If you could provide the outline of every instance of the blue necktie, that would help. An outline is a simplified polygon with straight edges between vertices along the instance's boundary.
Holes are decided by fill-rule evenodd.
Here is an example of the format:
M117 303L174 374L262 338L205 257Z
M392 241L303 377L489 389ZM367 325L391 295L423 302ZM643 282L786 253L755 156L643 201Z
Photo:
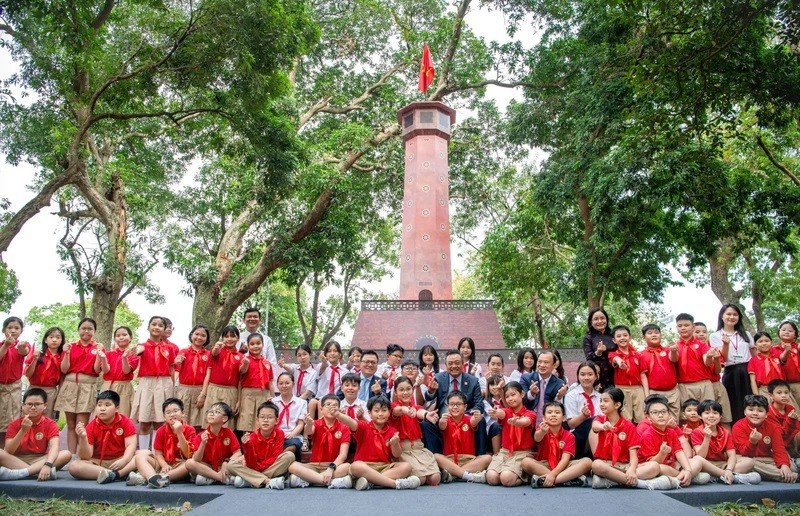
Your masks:
M368 393L370 380L365 378L362 381L360 386L358 398L364 401L368 401Z

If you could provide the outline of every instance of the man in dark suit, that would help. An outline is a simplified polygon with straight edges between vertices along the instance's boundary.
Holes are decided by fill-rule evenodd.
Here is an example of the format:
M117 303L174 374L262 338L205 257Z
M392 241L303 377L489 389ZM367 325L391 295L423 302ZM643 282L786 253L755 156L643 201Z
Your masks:
M567 389L565 382L553 374L555 367L555 355L549 351L543 351L538 358L535 372L524 374L520 379L521 386L526 394L523 401L525 407L537 413L537 419L534 429L542 420L543 408L546 403L556 400L561 401L566 393Z
M387 392L387 384L386 380L379 378L376 373L378 365L378 356L376 352L371 350L366 350L362 355L360 364L361 370L361 381L357 398L366 402L372 397L378 395L383 395L388 397ZM341 389L337 390L337 396L340 400L345 399Z
M449 351L445 359L445 371L438 373L423 392L426 401L435 400L439 415L444 414L448 409L446 400L449 393L455 390L461 391L467 398L466 414L470 414L474 409L484 413L484 400L481 392L478 378L474 376L463 372L463 359L458 351ZM426 448L435 453L442 453L443 447L441 433L437 425L427 420L422 422L423 439ZM486 453L487 442L485 420L481 419L475 430L475 442L477 455L482 455Z

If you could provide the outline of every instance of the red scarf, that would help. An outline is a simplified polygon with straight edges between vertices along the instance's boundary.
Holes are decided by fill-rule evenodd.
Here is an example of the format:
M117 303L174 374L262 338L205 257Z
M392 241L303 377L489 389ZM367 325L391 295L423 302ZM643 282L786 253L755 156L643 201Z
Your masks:
M610 431L612 434L612 465L616 465L622 453L624 445L623 441L619 439L619 433L622 429L623 419L621 416L614 425Z
M329 394L335 394L335 381L338 376L339 380L341 378L341 374L338 366L330 366L331 371L330 375L329 386Z
M172 465L176 458L176 450L179 446L179 441L177 435L168 423L165 423L165 433L163 455L167 464Z
M285 418L286 422L286 427L288 428L290 424L290 413L291 407L294 402L293 400L286 404L283 400L279 400L282 406L278 418L278 426L280 426L280 422Z
M166 341L160 341L157 343L151 339L148 339L144 346L149 346L154 348L154 358L157 372L161 373L160 372L162 363L167 359L169 353L166 347Z
M296 383L296 394L299 398L303 393L302 388L304 377L306 375L306 371L302 369L299 369L298 377Z
M388 424L385 424L382 429L378 429L372 421L369 424L373 427L374 433L374 445L376 450L384 450L388 446L387 443L389 439L387 435L391 428Z
M558 433L554 434L548 429L548 461L551 470L555 468L560 461L562 453L559 444L561 440L563 429L559 429Z
M583 391L581 393L585 399L586 403L588 406L590 413L590 417L594 417L595 415L595 411L591 395L588 394Z
M462 438L461 425L465 418L462 416L461 420L457 422L451 418L447 423L455 428L455 432L450 432L450 435L453 436L453 456L455 464L459 464L459 453L462 448Z
M115 426L120 422L121 418L120 414L116 413L114 418L110 424L106 424L98 419L98 423L95 428L101 432L101 438L95 440L95 447L99 441L100 449L99 459L102 464L105 456L105 450L108 440L113 437Z
M214 434L211 430L210 425L206 430L208 437L204 454L209 458L209 464L215 471L219 470L224 459L223 455L224 453L223 447L215 445L215 444L223 439L222 434L225 429L220 429L220 434ZM250 436L251 439L260 432L253 432Z

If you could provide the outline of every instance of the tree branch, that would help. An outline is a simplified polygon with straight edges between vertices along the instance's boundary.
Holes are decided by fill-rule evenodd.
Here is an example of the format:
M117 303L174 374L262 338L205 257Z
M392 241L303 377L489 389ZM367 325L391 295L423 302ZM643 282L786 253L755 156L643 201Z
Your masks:
M149 264L140 274L136 275L135 279L127 289L119 295L116 304L117 306L136 288L141 284L142 280L146 278L149 273L160 261L156 259Z
M764 151L765 155L774 166L788 177L796 186L800 186L800 178L790 170L784 165L777 160L767 146L761 137L761 135L756 135L756 142L760 148Z
M102 27L110 15L115 5L115 0L105 0L105 3L102 9L91 23L91 27L96 30Z
M440 90L444 89L449 82L449 77L455 53L460 42L462 28L471 0L462 0L456 13L452 34L450 40L443 62L443 66L434 95L436 95Z

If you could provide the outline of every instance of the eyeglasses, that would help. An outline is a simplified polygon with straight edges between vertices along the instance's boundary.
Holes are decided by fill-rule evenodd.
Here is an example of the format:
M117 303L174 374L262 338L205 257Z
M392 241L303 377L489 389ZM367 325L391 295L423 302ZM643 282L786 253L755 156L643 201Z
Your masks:
M378 362L374 360L362 360L360 361L362 364L371 365L377 365Z
M206 413L209 415L224 415L226 414L222 411L217 409L209 409Z
M178 414L182 411L179 409L172 409L174 410L169 410L164 412L165 415L173 415ZM210 413L211 413L211 411L207 412Z
M648 412L650 413L648 414L655 416L664 416L668 414L668 410L652 410Z
M27 408L35 408L46 405L44 404L46 403L28 402L29 403L24 403L24 406Z
M264 421L276 420L277 419L276 416L272 415L263 415L265 416L260 415L256 417L259 418L257 419Z
M462 402L449 402L448 405L450 407L458 407L466 405Z

